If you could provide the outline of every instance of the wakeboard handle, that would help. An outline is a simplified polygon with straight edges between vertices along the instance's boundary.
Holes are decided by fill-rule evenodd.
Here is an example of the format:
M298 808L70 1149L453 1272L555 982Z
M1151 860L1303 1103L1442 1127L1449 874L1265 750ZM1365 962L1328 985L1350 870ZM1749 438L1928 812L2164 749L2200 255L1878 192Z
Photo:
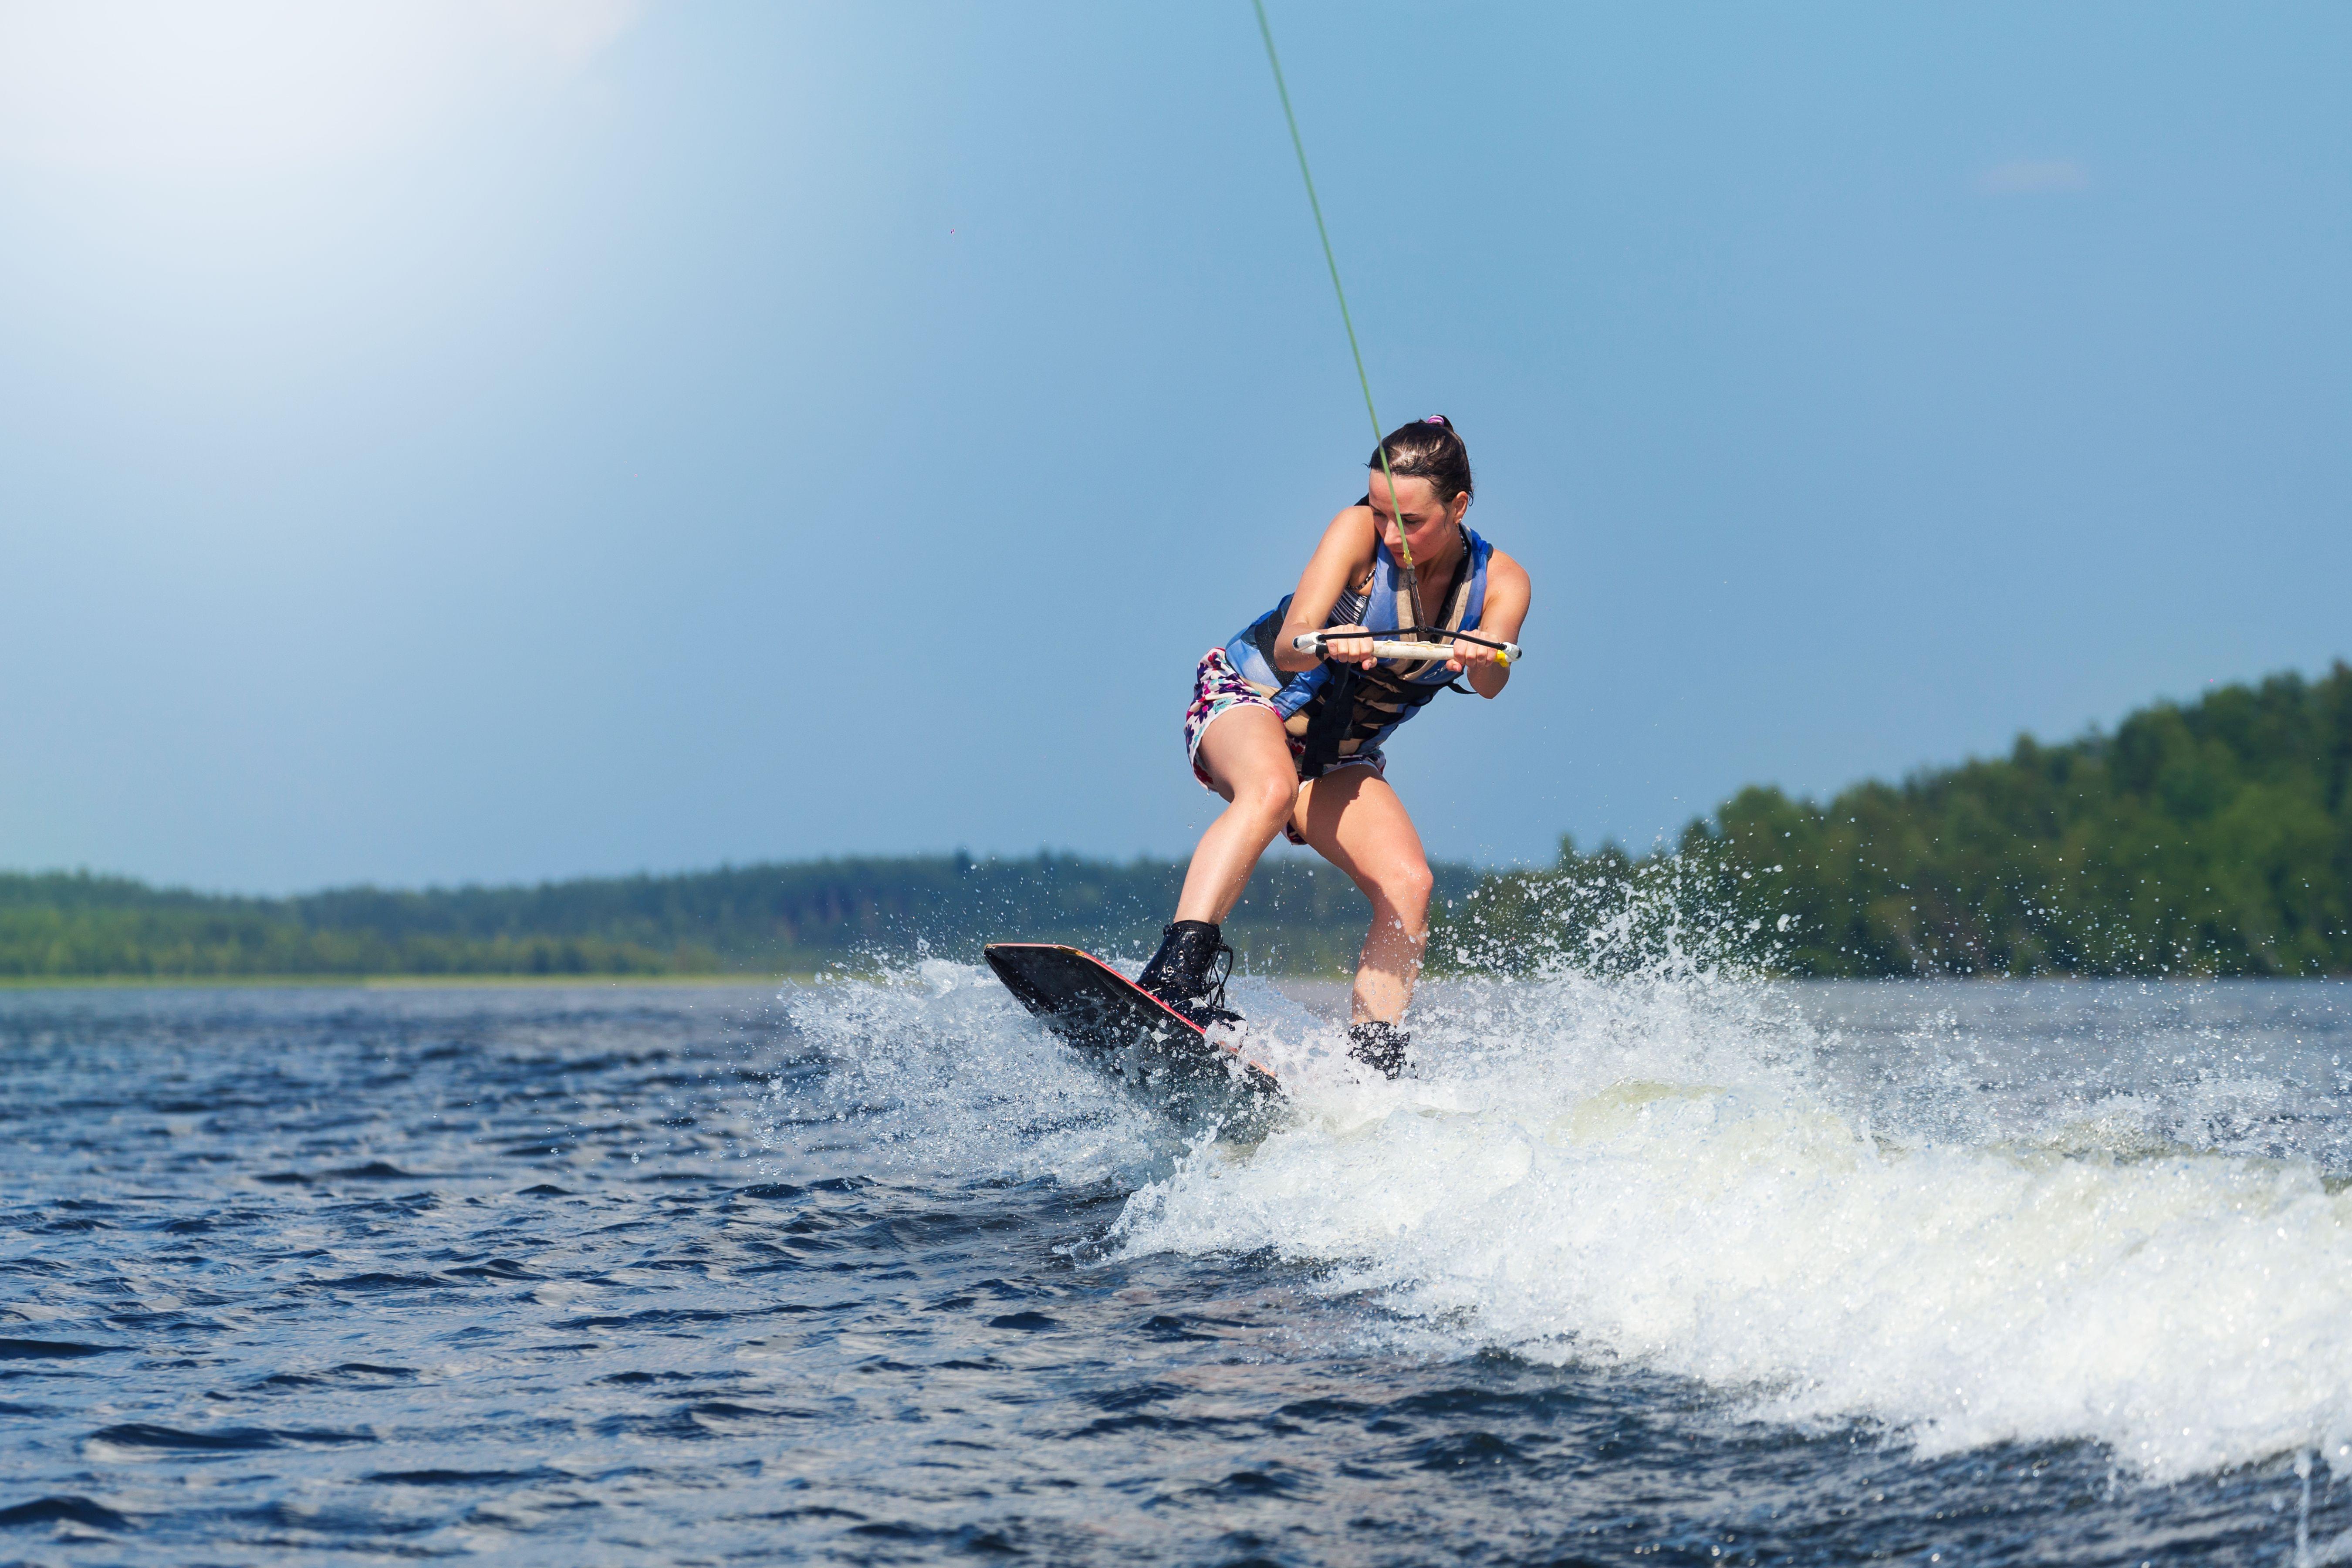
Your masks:
M1507 667L1519 659L1522 651L1515 642L1496 642L1465 634L1449 634L1447 643L1412 642L1376 637L1372 639L1370 658L1385 660L1414 660L1442 659L1450 657L1451 639L1462 640L1497 649L1501 656L1499 662ZM1295 650L1325 656L1328 640L1356 640L1366 634L1318 633L1301 633L1292 639Z

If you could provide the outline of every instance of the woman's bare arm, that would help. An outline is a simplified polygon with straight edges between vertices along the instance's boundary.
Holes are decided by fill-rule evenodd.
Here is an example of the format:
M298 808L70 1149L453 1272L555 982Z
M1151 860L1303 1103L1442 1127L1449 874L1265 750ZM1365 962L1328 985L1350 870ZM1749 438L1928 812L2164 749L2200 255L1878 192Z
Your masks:
M1486 594L1477 635L1491 640L1517 643L1532 590L1527 572L1514 560L1497 549L1491 553L1487 567ZM1489 700L1498 695L1509 679L1510 667L1499 661L1497 650L1457 640L1448 666L1465 671L1472 689Z
M1292 674L1313 668L1320 661L1316 654L1295 650L1292 640L1302 632L1320 632L1342 593L1353 583L1362 578L1372 563L1375 543L1374 515L1370 506L1357 505L1345 509L1334 518L1303 573L1276 645L1274 660L1276 669Z

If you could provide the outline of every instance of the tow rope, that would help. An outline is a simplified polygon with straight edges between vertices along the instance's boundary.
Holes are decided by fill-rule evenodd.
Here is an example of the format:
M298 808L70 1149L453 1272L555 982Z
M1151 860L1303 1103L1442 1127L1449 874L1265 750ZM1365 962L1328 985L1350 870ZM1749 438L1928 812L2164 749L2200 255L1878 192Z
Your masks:
M1385 434L1378 416L1337 263L1286 87L1263 0L1252 1L1321 243L1361 387L1384 479L1388 483L1399 534L1398 555L1416 624L1426 620L1419 591L1417 570L1412 554L1385 442ZM1423 630L1418 624L1411 630Z

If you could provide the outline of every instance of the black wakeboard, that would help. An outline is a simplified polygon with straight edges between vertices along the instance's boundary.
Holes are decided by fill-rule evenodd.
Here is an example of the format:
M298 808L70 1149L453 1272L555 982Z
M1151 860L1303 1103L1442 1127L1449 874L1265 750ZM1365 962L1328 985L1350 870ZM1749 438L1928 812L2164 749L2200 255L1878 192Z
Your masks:
M1013 994L1084 1057L1160 1108L1189 1122L1221 1118L1237 1130L1260 1126L1283 1096L1275 1074L1232 1046L1222 1043L1099 960L1078 949L1056 943L992 943L983 951L988 964Z

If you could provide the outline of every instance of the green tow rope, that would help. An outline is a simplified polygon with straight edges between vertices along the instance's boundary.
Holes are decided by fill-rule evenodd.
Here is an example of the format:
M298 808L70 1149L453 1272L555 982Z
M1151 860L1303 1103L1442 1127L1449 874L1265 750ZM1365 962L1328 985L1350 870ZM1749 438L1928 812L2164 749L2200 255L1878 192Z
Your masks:
M1416 626L1426 625L1418 587L1417 569L1412 559L1385 444L1385 434L1379 420L1335 257L1283 74L1263 0L1252 2L1312 210L1361 387L1382 470L1397 516L1400 557Z

